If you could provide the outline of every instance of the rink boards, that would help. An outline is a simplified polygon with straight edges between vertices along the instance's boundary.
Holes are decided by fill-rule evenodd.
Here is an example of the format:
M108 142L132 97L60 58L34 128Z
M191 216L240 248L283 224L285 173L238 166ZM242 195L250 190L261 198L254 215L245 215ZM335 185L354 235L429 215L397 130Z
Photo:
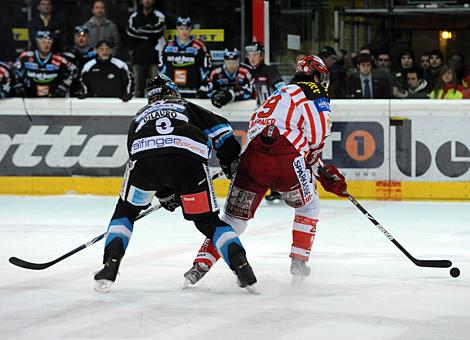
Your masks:
M387 199L437 199L470 200L470 100L332 100L333 125L331 136L327 140L322 158L327 163L333 163L346 174L350 192L358 198ZM38 195L72 193L86 194L113 195L118 193L125 164L127 160L126 142L128 126L133 114L146 103L144 99L136 99L126 103L113 99L15 99L0 100L0 194ZM254 101L232 103L220 110L212 106L208 100L193 100L198 104L223 115L231 122L240 141L245 141L247 122L256 105ZM228 187L228 180L217 180L215 184L217 195L224 196ZM212 157L209 164L215 168L218 162ZM332 197L325 193L319 188L322 197Z

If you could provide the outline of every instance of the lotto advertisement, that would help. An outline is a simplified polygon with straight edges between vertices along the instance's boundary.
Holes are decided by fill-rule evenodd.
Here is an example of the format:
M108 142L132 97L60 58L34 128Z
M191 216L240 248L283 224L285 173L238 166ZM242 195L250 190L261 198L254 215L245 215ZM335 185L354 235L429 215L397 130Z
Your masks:
M322 158L325 163L333 163L344 172L350 183L374 183L375 190L398 190L401 196L405 189L402 184L411 183L441 185L447 183L459 184L464 197L468 196L470 177L470 135L467 130L470 125L469 109L461 105L455 108L452 114L448 114L450 104L436 109L421 101L414 101L414 109L407 112L404 106L392 110L389 101L385 100L364 104L344 100L332 103L333 123L330 136L326 140ZM8 104L6 109L0 103L0 177L4 182L10 177L40 178L47 177L121 177L128 157L126 142L128 127L133 115L144 102L126 106L129 110L124 110L122 105L116 102L104 110L89 104L83 107L77 102L69 103L66 99L61 109L56 108L49 113L46 105L35 111L33 100L27 106L19 99L11 99L19 105ZM240 142L245 142L248 121L255 104L250 102L241 105L231 104L224 108L227 112L218 112L229 119ZM208 164L212 167L217 167L217 162L213 154ZM121 107L113 114L112 105Z

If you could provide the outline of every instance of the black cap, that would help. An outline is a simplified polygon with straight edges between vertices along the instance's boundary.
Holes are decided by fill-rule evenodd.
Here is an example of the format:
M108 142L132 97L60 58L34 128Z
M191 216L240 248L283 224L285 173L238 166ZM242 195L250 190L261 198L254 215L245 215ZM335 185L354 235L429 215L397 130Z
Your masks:
M83 34L87 34L89 33L89 29L85 26L76 26L74 29L74 33L76 34L78 33Z
M182 18L184 17L178 17L176 20L176 26L183 26L192 27L192 21L190 17Z
M95 45L95 48L99 48L100 46L104 46L104 45L109 47L111 48L113 47L113 43L109 40L105 39L101 39L100 41L99 39Z

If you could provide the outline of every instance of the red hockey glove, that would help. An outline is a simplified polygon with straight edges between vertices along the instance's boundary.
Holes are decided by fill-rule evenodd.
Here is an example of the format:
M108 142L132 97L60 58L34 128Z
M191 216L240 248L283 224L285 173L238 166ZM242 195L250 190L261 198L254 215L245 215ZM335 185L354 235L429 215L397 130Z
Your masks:
M324 165L323 167L319 167L318 171L318 175L316 178L322 185L325 190L334 194L341 197L348 197L347 188L347 184L344 175L340 173L338 169L333 165Z

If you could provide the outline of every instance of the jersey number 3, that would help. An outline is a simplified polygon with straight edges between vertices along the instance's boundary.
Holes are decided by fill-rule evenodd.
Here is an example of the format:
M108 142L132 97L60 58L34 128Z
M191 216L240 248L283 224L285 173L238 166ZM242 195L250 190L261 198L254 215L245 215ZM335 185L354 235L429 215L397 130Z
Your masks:
M164 117L156 120L156 131L160 134L168 134L172 132L173 132L174 128L172 126L170 118Z

